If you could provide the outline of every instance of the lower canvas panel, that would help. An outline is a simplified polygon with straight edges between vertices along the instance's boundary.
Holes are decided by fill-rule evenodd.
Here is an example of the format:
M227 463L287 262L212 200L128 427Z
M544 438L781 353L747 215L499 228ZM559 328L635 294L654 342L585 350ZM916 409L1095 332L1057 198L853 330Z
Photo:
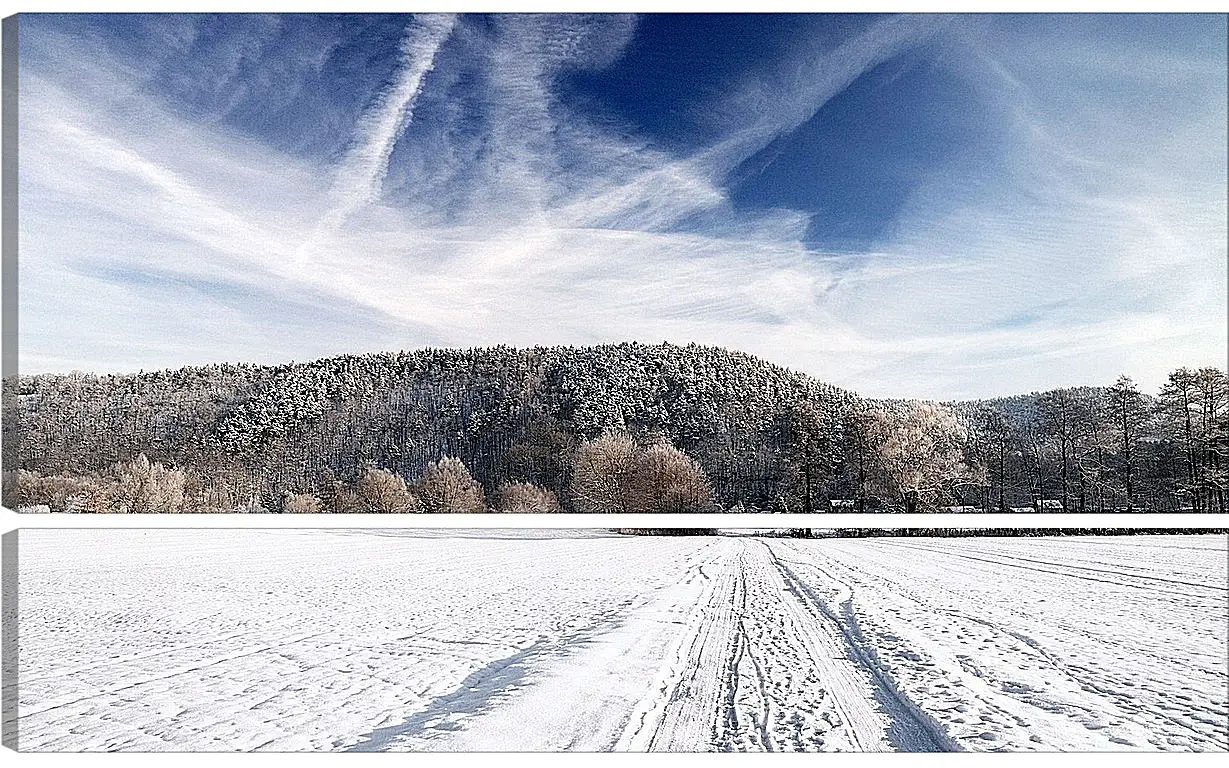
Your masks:
M327 750L1012 751L1225 750L1227 726L1227 543L1224 534L991 538L785 538L766 536L635 536L600 531L242 530L109 530L18 531L18 673L5 695L8 743L25 751L150 750Z

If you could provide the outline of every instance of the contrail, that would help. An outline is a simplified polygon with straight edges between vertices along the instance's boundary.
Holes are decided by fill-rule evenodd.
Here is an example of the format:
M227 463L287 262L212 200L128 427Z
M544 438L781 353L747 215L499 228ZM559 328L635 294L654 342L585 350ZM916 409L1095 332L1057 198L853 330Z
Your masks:
M355 139L342 161L331 191L334 204L321 220L301 250L301 254L338 230L347 218L358 209L378 199L388 168L389 159L398 138L411 118L413 105L421 91L424 77L434 68L435 57L455 26L457 18L454 14L425 14L417 16L407 28L400 47L400 68L395 80L358 121Z

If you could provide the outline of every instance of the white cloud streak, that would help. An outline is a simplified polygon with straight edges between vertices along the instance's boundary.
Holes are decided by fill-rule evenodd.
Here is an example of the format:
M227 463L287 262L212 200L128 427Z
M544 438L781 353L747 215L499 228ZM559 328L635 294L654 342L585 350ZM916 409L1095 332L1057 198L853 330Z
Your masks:
M625 20L608 30L568 18L513 16L484 31L448 17L422 17L406 32L396 76L366 111L349 149L334 168L306 163L180 116L130 82L132 76L101 57L77 63L90 78L22 71L22 368L124 370L232 359L268 361L427 345L591 343L622 340L698 342L739 348L872 395L958 397L1110 381L1124 371L1152 387L1177 364L1225 364L1224 98L1138 116L1138 130L1106 134L1105 124L1124 119L1112 100L1097 101L1095 90L1120 81L1091 56L1079 86L1064 86L1063 98L1083 100L1083 110L1054 109L1038 96L1064 79L1032 70L1041 44L978 29L953 36L967 78L989 92L1012 122L1001 174L969 187L941 178L915 191L894 239L851 266L803 247L807 217L797 212L735 213L722 185L728 169L805 121L870 67L966 25L945 18L887 19L831 51L801 55L770 82L747 83L732 96L730 112L752 115L707 149L685 158L647 147L634 136L589 122L559 103L553 84L578 50L608 62L630 34ZM1192 97L1215 75L1212 63L1155 68L1161 87ZM479 91L467 101L450 87L463 79Z
M400 67L395 80L358 122L355 139L338 170L332 190L335 201L304 248L309 250L336 231L348 217L361 207L373 203L379 198L393 148L412 115L414 102L422 90L424 78L434 69L436 55L454 28L457 20L454 14L427 14L416 17L407 30L400 46Z

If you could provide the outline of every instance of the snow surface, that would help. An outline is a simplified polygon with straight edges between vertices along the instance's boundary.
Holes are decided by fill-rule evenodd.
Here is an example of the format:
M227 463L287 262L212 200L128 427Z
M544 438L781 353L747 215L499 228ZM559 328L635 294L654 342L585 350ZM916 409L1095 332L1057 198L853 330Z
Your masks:
M1229 565L1225 536L1149 536L1113 538L792 540L743 537L625 537L561 531L114 530L21 531L19 541L19 745L27 750L1226 750Z

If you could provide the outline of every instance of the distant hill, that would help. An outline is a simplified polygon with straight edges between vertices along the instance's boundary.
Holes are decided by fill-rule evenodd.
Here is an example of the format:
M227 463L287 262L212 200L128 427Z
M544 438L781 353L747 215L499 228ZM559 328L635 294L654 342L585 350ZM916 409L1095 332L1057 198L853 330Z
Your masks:
M580 445L607 432L626 433L642 444L666 442L697 460L721 509L781 512L839 509L893 507L912 493L901 481L901 461L923 464L942 451L925 447L911 460L897 436L924 437L961 454L956 469L949 454L943 487L911 491L924 509L950 504L981 509L1039 504L1038 499L1063 497L1071 508L1106 510L1121 507L1127 473L1151 508L1180 508L1183 481L1196 483L1192 459L1204 467L1197 483L1216 499L1219 465L1195 455L1191 436L1183 470L1181 442L1157 401L1141 398L1150 417L1139 425L1141 446L1128 473L1117 455L1107 387L1058 390L1079 407L1081 433L1057 437L1046 430L1047 393L919 408L913 400L874 401L744 353L708 346L627 343L586 347L443 349L347 356L273 366L223 364L126 375L37 375L18 379L16 404L7 410L6 470L23 469L22 484L48 475L89 479L143 454L151 463L185 472L184 508L211 488L224 487L222 507L280 510L288 494L330 495L338 486L352 487L368 468L381 468L413 483L440 457L458 457L489 497L508 483L532 484L553 493L564 510L571 510L572 462ZM25 503L72 507L89 488L73 485L48 501L46 489L21 496ZM1225 419L1223 403L1208 423L1203 450L1220 445L1213 427ZM1003 429L987 431L986 418L993 412L1002 417ZM894 462L883 451L905 451Z
M260 496L270 500L288 488L312 487L323 470L349 478L371 463L413 479L441 455L460 457L489 492L508 476L561 491L566 485L566 455L578 443L615 427L638 435L659 434L689 454L701 457L723 503L771 504L780 480L780 458L774 448L788 408L802 399L818 404L836 428L853 394L746 354L708 346L627 343L589 347L446 349L339 357L273 366L223 364L130 375L40 375L20 379L20 467L44 473L90 473L144 452L153 461L195 468L204 475L242 476Z

